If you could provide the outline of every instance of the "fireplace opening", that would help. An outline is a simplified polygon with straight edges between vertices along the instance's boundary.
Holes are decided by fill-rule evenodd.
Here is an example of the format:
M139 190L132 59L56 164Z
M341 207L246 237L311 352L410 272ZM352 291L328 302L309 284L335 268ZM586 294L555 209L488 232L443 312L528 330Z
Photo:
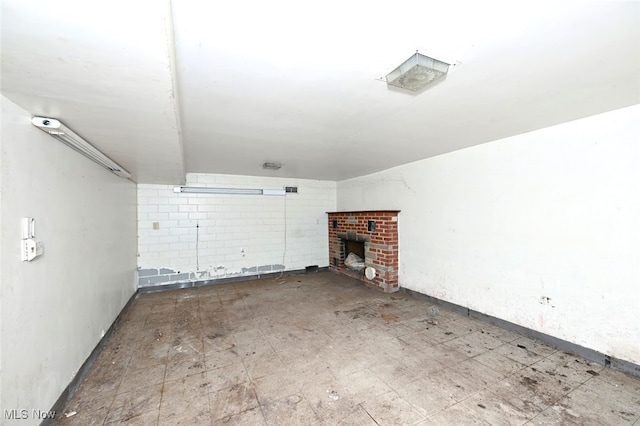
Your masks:
M356 241L348 239L344 239L342 242L342 258L344 267L353 271L360 272L365 269L365 244L361 241Z
M351 253L353 253L362 259L365 259L365 251L364 242L347 240L344 240L344 252L345 258Z

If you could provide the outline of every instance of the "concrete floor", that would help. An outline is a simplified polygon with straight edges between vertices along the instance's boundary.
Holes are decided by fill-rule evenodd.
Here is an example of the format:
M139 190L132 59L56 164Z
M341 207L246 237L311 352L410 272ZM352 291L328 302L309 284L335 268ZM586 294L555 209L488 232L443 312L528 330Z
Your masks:
M282 425L454 425L477 424L506 425L609 425L640 424L640 379L597 365L510 332L442 309L436 317L429 314L430 303L402 294L384 294L330 272L144 294L138 296L64 412L77 412L57 424L93 424L206 425L211 424Z

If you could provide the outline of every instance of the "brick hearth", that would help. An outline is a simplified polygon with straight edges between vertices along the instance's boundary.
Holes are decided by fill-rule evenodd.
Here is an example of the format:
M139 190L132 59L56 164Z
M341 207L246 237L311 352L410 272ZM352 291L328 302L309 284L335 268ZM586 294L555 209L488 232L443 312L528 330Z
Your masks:
M378 210L368 211L328 212L330 269L334 271L362 281L368 285L382 290L389 293L399 290L398 276L398 210ZM344 264L347 254L345 248L345 241L356 241L364 243L365 255L365 266L376 269L376 275L371 281L365 277L364 272L355 271L347 268Z

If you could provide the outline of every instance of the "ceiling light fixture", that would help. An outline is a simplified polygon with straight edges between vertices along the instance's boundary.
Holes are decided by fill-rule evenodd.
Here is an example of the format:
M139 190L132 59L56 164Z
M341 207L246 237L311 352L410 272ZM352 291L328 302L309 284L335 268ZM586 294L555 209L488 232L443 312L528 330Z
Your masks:
M264 169L273 170L279 170L282 166L283 164L280 162L266 162L262 164L262 168Z
M286 191L284 189L280 190L268 189L255 189L233 188L224 188L202 187L176 186L174 188L174 193L188 193L201 194L244 195L257 195L280 196L286 195Z
M128 178L132 175L122 167L109 158L104 154L56 119L36 116L32 117L32 124L56 139L115 174L123 178Z
M394 86L416 92L422 91L430 84L446 75L451 64L432 58L416 52L408 59L388 74L386 75L385 79L388 85Z

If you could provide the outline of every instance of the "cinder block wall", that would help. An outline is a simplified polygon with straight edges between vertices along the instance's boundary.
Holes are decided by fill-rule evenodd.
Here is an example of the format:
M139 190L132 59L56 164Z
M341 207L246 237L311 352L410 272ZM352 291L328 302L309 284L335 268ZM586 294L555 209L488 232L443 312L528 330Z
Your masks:
M328 266L327 211L336 210L336 183L328 181L208 174L187 174L187 186L237 188L282 189L286 186L298 186L298 193L289 193L285 196L195 194L173 193L173 185L138 185L138 283L140 287L195 281L255 275L301 269L311 265Z

